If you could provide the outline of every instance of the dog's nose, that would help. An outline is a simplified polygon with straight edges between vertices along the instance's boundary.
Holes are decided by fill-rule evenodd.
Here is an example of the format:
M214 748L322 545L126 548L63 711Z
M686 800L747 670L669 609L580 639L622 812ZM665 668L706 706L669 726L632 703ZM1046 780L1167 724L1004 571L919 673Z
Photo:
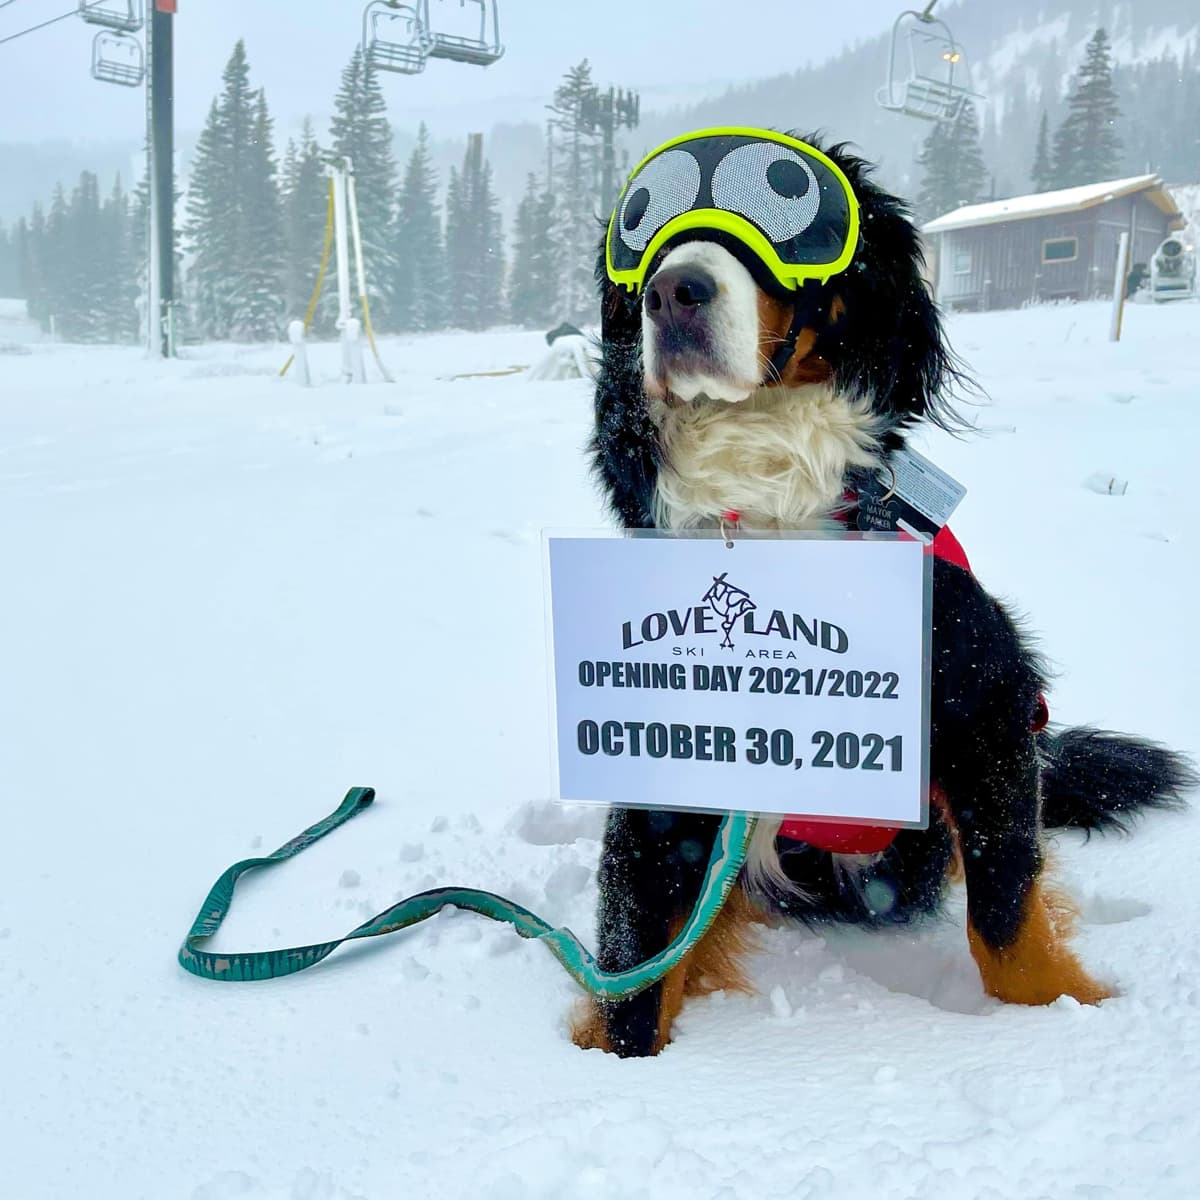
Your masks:
M646 291L645 306L652 320L659 324L673 324L693 319L700 309L715 298L717 291L716 281L710 274L695 265L661 270L654 275Z

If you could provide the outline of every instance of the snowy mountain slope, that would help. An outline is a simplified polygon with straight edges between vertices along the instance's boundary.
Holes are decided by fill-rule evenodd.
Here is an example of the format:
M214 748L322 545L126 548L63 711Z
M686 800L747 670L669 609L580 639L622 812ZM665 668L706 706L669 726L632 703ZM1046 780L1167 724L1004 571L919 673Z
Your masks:
M979 104L985 157L999 197L1027 192L1042 103L1048 105L1052 127L1059 120L1063 100L1086 43L1098 25L1105 24L1114 40L1114 60L1123 67L1154 61L1168 51L1178 58L1200 48L1200 12L1191 0L1144 0L1116 3L1111 0L964 0L956 4L940 4L937 10L965 50L976 90L984 94ZM643 125L627 139L632 148L649 147L684 128L736 122L825 131L831 138L853 140L880 168L884 181L902 194L914 194L921 179L915 156L930 127L926 123L880 110L874 96L886 80L890 35L882 31L825 63L736 88L682 110L643 114ZM1147 169L1135 128L1142 117L1127 101L1123 117L1129 125L1127 175ZM901 38L899 60L903 71L908 44Z
M1086 44L1098 25L1104 25L1111 39L1113 59L1125 66L1157 60L1169 53L1177 58L1200 47L1200 12L1167 3L1085 3L1056 3L1049 9L1044 5L1009 5L990 14L992 21L1001 16L1008 28L1004 33L995 25L988 34L980 28L982 51L976 53L973 63L977 86L988 95L1002 97L1014 87L1032 89L1049 83L1060 96L1066 95L1073 73L1083 61ZM963 3L958 14L951 6L945 9L946 18L955 22L955 35L965 40L975 32L972 5ZM1048 78L1038 70L1049 61L1054 62L1054 78ZM1002 124L1004 104L1000 104L997 118Z
M1082 903L1081 953L1122 995L1098 1008L1006 1009L984 998L967 951L960 896L943 924L893 935L766 933L752 969L760 995L717 997L686 1009L674 1045L656 1061L622 1062L569 1045L564 1019L575 989L545 952L473 917L452 915L286 980L243 986L199 982L177 968L173 954L208 885L231 860L281 844L361 782L379 787L377 805L297 860L244 883L219 946L263 949L342 933L401 894L446 881L492 887L591 937L600 813L551 807L539 529L603 521L582 457L590 404L584 383L444 377L529 362L545 348L538 334L500 333L390 341L384 347L398 382L350 390L334 383L336 348L314 352L322 387L306 392L275 378L280 350L200 347L175 364L149 365L136 350L42 346L0 360L0 537L5 550L0 768L9 802L0 851L0 1150L4 1195L25 1200L466 1200L730 1200L919 1197L923 1200L1184 1200L1194 1194L1200 1030L1200 966L1193 889L1200 835L1197 812L1157 817L1129 840L1055 838L1057 873ZM1197 541L1192 462L1200 381L1199 305L1129 308L1124 342L1107 344L1107 310L1085 305L954 318L953 337L995 399L974 413L983 437L923 439L922 447L970 488L954 525L983 581L1026 613L1059 671L1050 699L1055 719L1141 731L1200 754L1195 724ZM1098 496L1081 485L1096 470L1129 480L1126 496Z

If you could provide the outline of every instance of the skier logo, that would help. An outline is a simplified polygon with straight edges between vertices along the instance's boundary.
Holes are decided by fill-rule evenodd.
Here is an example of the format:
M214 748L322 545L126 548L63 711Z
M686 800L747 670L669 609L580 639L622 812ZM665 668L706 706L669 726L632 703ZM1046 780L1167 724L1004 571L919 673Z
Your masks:
M724 635L720 648L734 649L730 636L735 623L747 613L757 608L746 591L733 585L726 580L726 572L721 575L713 578L713 584L703 597L720 619Z

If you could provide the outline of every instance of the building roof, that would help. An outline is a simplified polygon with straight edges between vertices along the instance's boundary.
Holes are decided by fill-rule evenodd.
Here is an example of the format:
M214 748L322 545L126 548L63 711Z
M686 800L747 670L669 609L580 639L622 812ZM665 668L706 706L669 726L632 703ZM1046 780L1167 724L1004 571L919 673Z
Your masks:
M1179 225L1183 222L1182 214L1158 174L1148 174L1129 178L966 206L937 218L923 226L924 233L941 233L964 228L1081 211L1126 195L1145 192L1147 199Z

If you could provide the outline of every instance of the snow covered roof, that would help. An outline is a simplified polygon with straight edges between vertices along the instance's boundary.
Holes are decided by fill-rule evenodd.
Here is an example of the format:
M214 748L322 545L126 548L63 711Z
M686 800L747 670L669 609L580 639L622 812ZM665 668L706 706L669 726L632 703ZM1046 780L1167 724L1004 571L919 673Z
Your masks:
M1083 210L1129 194L1146 191L1147 199L1169 216L1182 220L1178 207L1157 174L1149 174L1119 180L1103 182L1055 191L966 206L937 218L922 227L926 234L946 232L963 228L1025 219Z

